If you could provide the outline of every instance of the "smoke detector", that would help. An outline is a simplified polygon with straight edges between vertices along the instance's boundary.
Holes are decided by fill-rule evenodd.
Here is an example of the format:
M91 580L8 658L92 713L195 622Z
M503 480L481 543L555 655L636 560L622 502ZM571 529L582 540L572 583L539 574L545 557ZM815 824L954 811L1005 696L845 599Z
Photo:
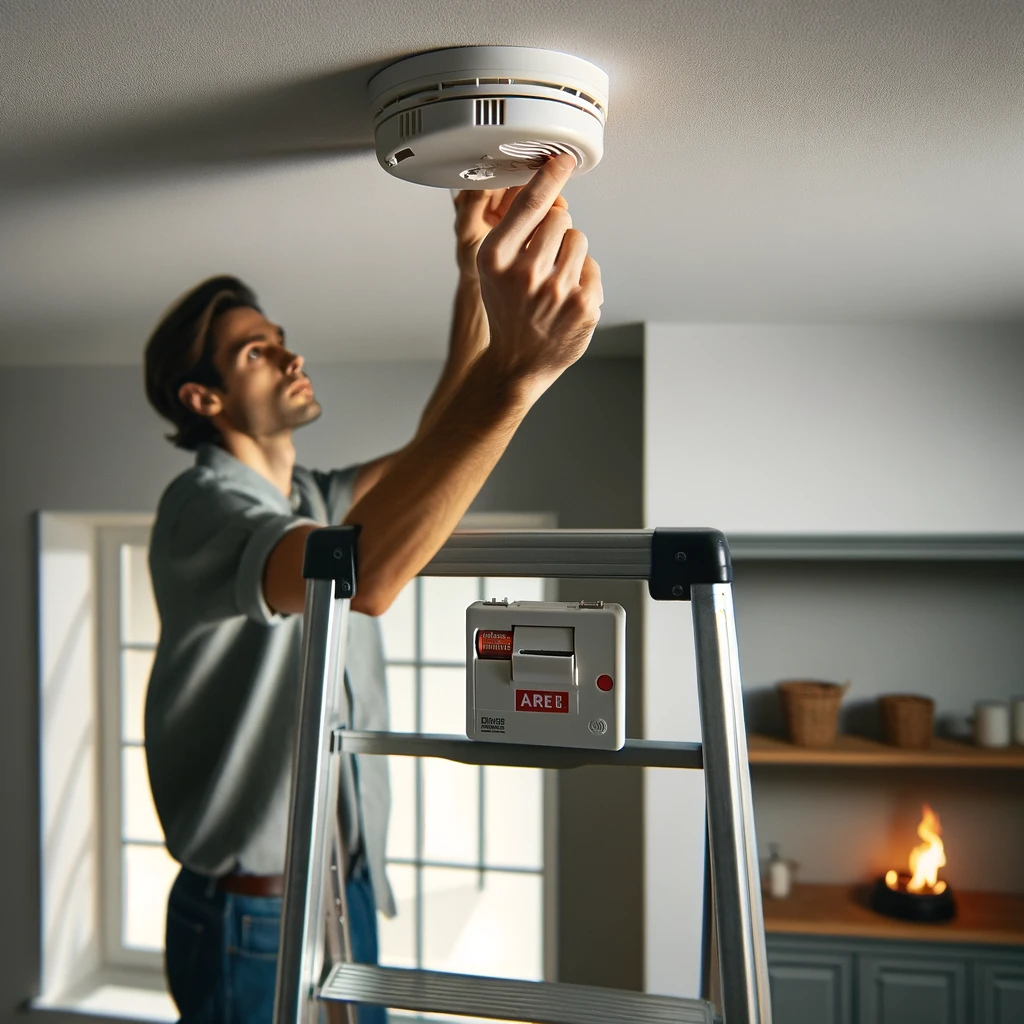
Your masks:
M478 46L433 51L402 60L376 74L368 83L374 121L376 154L382 167L394 176L423 185L455 189L491 189L524 184L549 157L568 152L576 160L576 174L586 173L601 161L608 100L608 75L586 60L559 52L523 47Z

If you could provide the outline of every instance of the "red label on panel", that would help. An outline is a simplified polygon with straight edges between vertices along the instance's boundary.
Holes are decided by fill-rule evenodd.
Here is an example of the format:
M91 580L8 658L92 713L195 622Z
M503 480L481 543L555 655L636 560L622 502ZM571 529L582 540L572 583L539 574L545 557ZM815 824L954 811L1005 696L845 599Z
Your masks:
M513 638L513 631L479 630L476 637L476 645L478 657L482 659L501 660L510 660L512 656Z
M569 693L564 691L536 690L524 690L516 689L515 694L515 706L517 711L549 713L569 713Z

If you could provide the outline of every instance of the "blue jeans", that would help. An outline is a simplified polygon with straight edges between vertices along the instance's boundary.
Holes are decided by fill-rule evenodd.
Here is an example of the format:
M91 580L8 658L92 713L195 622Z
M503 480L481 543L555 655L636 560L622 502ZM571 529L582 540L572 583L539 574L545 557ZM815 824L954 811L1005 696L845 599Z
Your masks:
M280 898L243 896L218 890L215 881L182 868L172 888L168 904L165 963L169 987L184 1024L272 1024L282 902ZM346 885L354 961L377 963L377 930L375 901L367 872L357 872ZM358 1024L386 1024L387 1012L381 1007L359 1005Z

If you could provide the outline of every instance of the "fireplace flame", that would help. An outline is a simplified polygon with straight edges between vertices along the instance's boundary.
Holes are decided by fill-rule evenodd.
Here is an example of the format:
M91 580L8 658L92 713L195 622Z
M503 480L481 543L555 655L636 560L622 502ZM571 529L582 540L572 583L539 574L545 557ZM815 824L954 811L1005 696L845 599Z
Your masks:
M928 892L937 894L945 890L947 883L938 881L938 870L947 863L941 836L941 827L938 817L926 803L922 809L923 818L918 827L917 832L922 842L910 852L909 865L912 876L907 885L907 891L914 893Z

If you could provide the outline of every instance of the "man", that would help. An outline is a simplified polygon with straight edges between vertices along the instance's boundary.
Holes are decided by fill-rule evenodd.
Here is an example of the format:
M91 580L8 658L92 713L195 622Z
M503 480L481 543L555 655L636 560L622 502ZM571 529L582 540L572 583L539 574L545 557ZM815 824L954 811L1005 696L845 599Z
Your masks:
M305 589L300 567L307 533L329 523L358 524L358 592L352 604L346 679L352 728L387 729L382 646L376 619L443 544L469 506L533 403L587 349L603 302L600 274L560 195L574 162L563 157L548 162L521 191L459 194L456 225L460 274L448 360L412 441L402 450L350 470L316 473L296 466L292 433L321 412L301 358L286 347L284 332L264 316L252 291L233 277L208 280L179 301L155 330L146 349L146 389L153 406L177 428L171 441L197 453L196 465L173 481L161 499L151 541L150 566L162 629L145 707L146 748L153 795L171 853L183 865L168 902L166 966L170 989L185 1022L269 1022L272 1015ZM350 866L346 883L354 957L365 962L376 961L376 911L394 912L383 865L389 798L383 758L345 759L340 810ZM360 1024L384 1021L380 1008L360 1007Z

